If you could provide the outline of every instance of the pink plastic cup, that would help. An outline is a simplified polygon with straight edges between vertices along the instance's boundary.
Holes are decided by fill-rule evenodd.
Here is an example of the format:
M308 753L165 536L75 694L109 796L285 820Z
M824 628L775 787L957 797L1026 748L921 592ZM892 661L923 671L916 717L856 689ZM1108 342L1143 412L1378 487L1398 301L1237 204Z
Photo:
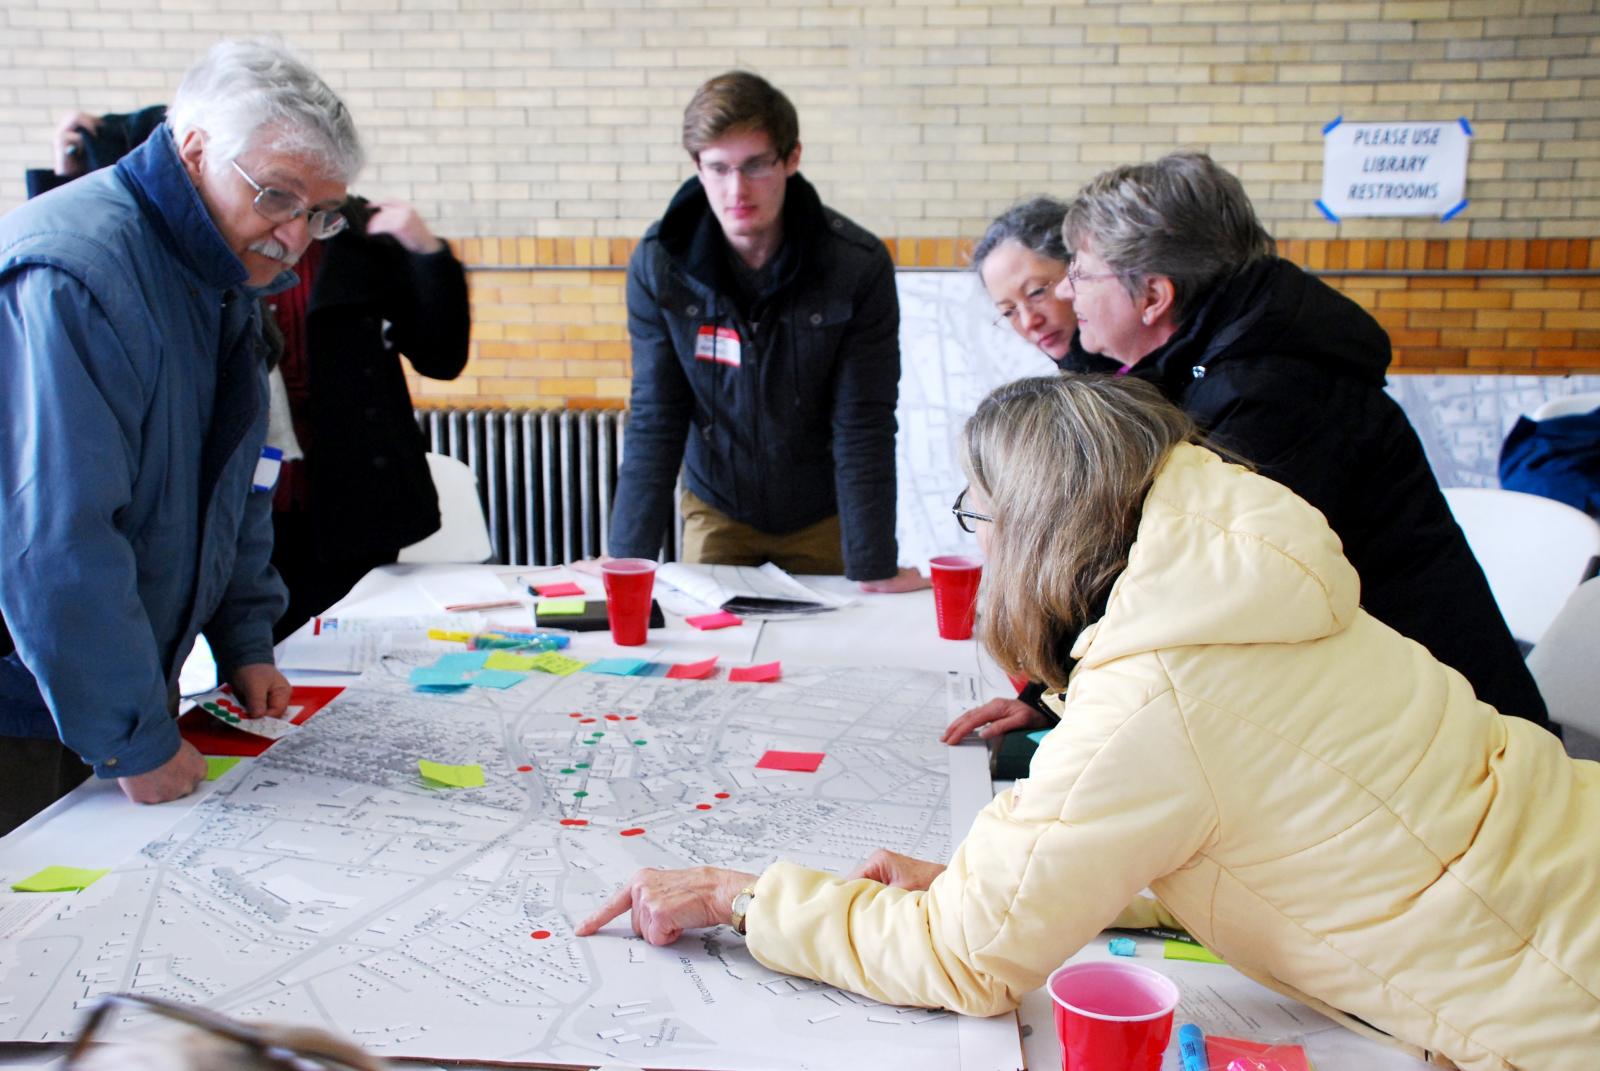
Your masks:
M981 580L982 564L981 559L965 556L951 555L931 558L929 563L935 604L938 633L941 638L956 640L968 639L972 636L977 596Z
M1046 985L1053 1002L1056 1030L1061 1043L1063 1071L1160 1071L1180 994L1177 985L1159 972L1134 964L1111 962L1084 962L1064 965L1050 975Z
M604 562L601 567L604 588L607 598L607 615L613 642L620 646L638 646L646 643L656 563L648 559L621 558Z

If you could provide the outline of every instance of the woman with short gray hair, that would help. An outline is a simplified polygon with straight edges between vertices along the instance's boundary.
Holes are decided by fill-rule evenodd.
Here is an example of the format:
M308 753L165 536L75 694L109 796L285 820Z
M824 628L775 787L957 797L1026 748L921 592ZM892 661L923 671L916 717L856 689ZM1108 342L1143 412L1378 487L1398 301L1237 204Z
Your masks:
M1067 357L1076 328L1071 301L1058 296L1056 289L1066 272L1068 256L1062 233L1062 223L1068 208L1066 203L1047 196L1036 196L1015 204L995 219L972 251L972 264L996 310L994 325L1011 329L1059 365Z
M1383 390L1391 349L1385 330L1358 304L1274 253L1274 246L1238 179L1202 152L1176 152L1151 163L1120 167L1101 174L1081 190L1065 215L1063 233L1071 259L1057 296L1073 301L1078 331L1064 365L1073 369L1121 372L1154 383L1219 443L1306 499L1326 516L1360 575L1364 608L1468 677L1481 701L1548 727L1545 708L1481 571L1449 510L1405 413Z

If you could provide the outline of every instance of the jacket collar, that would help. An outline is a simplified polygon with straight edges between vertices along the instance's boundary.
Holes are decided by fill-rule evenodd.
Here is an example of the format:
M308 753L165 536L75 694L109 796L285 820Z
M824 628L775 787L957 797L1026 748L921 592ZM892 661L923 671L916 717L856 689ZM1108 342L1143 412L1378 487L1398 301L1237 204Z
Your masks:
M728 251L726 240L699 179L693 176L681 186L670 203L657 232L658 240L679 269L709 291L728 295L734 288L727 263ZM787 180L783 214L784 240L780 249L770 294L786 287L812 258L816 238L827 230L823 205L814 187L797 172Z
M223 239L181 162L170 128L162 123L147 140L117 163L116 172L134 193L169 251L207 284L221 291L241 286L248 277L247 269Z

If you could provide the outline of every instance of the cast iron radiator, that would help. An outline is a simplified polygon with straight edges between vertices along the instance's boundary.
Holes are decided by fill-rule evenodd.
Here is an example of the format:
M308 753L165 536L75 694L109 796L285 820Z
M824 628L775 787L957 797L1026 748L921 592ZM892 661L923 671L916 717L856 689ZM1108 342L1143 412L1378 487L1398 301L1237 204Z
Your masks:
M415 414L430 451L452 456L466 463L476 475L490 531L494 563L550 565L601 554L607 543L610 509L622 454L627 412L618 410L554 409L484 409L418 409ZM665 549L669 557L676 557L678 525L674 525Z

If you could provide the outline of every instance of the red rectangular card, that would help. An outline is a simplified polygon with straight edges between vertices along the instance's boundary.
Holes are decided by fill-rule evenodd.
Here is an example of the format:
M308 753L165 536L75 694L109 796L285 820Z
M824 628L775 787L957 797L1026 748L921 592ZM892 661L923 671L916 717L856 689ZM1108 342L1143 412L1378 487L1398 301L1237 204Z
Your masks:
M816 772L825 758L825 754L818 752L798 752L775 750L768 750L756 764L756 768L800 772Z
M739 682L773 682L779 680L781 676L781 662L775 661L770 663L735 668L729 671L729 680Z
M677 664L672 665L667 674L667 678L689 680L699 680L711 677L714 673L718 658L714 656L700 662Z
M537 596L544 597L584 596L585 592L578 584L571 582L561 582L534 586Z
M687 623L696 629L705 630L711 630L738 626L743 623L739 617L727 611L718 611L713 613L686 618Z
M205 755L255 757L262 753L276 741L232 728L197 707L190 710L177 720L181 735ZM311 686L293 686L289 705L291 723L298 725L304 723L343 691L343 687Z

